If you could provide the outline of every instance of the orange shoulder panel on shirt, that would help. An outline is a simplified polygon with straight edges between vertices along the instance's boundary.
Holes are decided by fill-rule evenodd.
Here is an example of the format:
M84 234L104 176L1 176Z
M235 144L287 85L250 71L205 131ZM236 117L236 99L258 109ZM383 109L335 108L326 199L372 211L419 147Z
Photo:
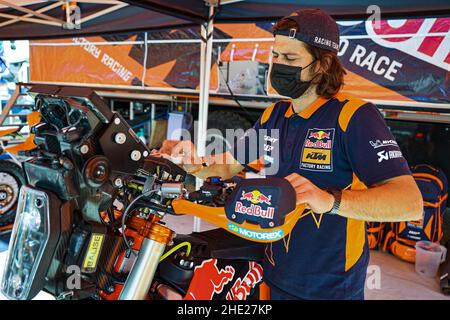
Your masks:
M282 102L280 101L274 103L273 104L266 108L261 117L260 124L262 125L268 121L274 109L279 102ZM287 100L283 100L281 101L285 101Z
M367 104L367 101L363 101L365 100L351 98L346 102L341 111L338 120L340 128L345 132L346 131L351 119L356 111L361 107L366 104Z
M309 119L316 111L327 103L330 99L329 99L322 97L318 97L314 102L305 109L301 111L298 113L301 117L305 119Z

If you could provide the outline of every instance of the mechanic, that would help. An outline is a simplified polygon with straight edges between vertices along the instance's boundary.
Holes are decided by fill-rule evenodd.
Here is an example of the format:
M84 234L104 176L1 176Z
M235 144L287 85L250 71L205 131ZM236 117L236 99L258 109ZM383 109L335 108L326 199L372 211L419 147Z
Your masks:
M345 72L338 58L339 30L335 21L322 10L314 9L301 9L278 21L273 30L275 38L270 76L272 86L281 95L290 98L278 102L267 108L254 126L254 130L266 130L264 148L259 148L256 158L245 152L245 156L237 156L239 151L250 149L248 134L241 138L233 149L223 154L199 158L191 141L165 141L159 152L162 156L180 158L186 170L200 178L211 176L232 177L245 168L256 171L263 166L270 167L275 161L278 169L272 176L285 177L296 190L298 204L303 203L307 208L289 236L282 240L266 246L264 265L264 281L269 286L271 299L364 299L365 280L369 259L365 221L404 221L420 219L423 211L422 197L396 141L390 132L381 114L373 104L341 94ZM271 152L275 147L279 148L279 156L275 157ZM271 135L277 129L277 139Z

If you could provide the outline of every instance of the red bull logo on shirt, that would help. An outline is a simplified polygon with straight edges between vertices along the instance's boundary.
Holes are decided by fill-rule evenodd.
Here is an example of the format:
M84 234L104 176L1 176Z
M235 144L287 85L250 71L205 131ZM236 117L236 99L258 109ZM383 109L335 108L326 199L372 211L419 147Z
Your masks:
M318 131L314 131L310 132L309 138L314 138L319 140L326 139L330 139L331 137L330 133L328 132L322 131L324 130L320 130Z
M300 168L302 169L314 171L326 171L330 172L333 170L332 161L332 151L334 135L334 128L326 129L319 129L315 128L313 129L309 129L303 146Z
M331 149L332 147L332 132L328 131L320 130L314 129L316 130L309 130L307 138L305 142L304 146L308 148L327 149Z

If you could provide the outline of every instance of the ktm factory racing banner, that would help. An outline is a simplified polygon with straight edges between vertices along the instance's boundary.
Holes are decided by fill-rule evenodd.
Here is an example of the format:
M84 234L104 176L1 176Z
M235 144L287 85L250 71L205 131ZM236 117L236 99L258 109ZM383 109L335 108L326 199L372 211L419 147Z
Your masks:
M199 30L192 27L162 32L143 33L118 36L92 37L30 42L30 82L87 84L123 88L144 87L152 90L165 89L199 89L200 49ZM375 21L340 22L341 38L339 56L347 71L344 90L365 99L408 102L423 102L445 104L450 103L449 91L450 49L450 18L414 19ZM260 86L256 94L266 96L275 94L267 80L273 42L270 23L252 24L220 24L215 26L210 90L219 91L221 79L231 79L229 74L224 75L222 66L228 64L228 71L242 66L243 70L237 75L258 82L249 86ZM252 64L257 64L253 73L247 72Z

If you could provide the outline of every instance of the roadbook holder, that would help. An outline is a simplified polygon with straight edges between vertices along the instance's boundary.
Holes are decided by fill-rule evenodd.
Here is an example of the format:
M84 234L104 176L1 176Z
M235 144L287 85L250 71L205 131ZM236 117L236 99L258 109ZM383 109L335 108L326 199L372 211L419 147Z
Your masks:
M223 229L239 237L255 242L268 243L280 240L289 234L292 230L305 209L305 204L296 205L296 195L294 190L287 180L280 178L268 178L264 179L247 179L239 181L228 199L224 207L213 207L204 205L181 199L176 199L172 201L172 207L175 214L186 214L198 217Z

